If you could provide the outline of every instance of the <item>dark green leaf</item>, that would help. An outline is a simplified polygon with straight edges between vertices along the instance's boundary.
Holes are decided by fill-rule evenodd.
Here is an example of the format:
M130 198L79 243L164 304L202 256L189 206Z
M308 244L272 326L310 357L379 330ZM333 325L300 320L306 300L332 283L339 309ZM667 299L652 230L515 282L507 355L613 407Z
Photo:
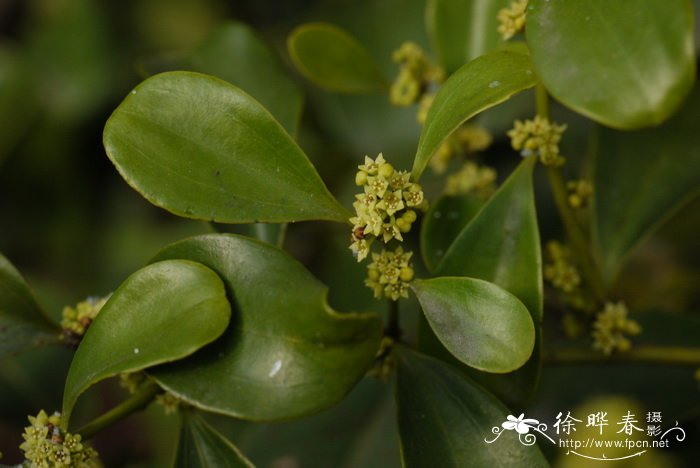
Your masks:
M700 135L697 125L700 120L700 87L696 87L695 91L679 114L659 128L627 133L604 129L599 131L594 167L594 199L593 236L599 252L600 261L605 280L611 286L630 251L689 200L700 193Z
M510 413L496 398L449 365L402 347L396 347L395 354L397 365L396 392L403 461L406 468L435 466L437 461L441 467L546 467L548 464L537 446L526 446L520 443L516 434L505 433L492 444L485 443L485 439L493 440L492 427L499 427Z
M464 363L479 370L496 373L510 372L522 366L531 356L535 342L535 330L532 319L527 309L516 297L492 283L472 278L456 277L441 277L432 279L412 281L411 286L418 298L427 319L436 335L451 354Z
M228 440L214 429L195 412L186 410L181 413L183 418L174 465L175 468L207 468L212 467L230 468L253 467L252 463Z
M123 372L135 372L161 363L173 361L187 356L219 336L228 324L231 312L222 281L214 272L200 264L183 260L160 262L146 267L131 275L112 295L88 329L74 356L66 381L63 402L63 424L67 427L71 413L77 399L87 388L101 380Z
M58 343L60 329L45 316L26 283L20 274L4 256L0 253L0 358L30 349Z
M502 44L503 40L497 30L497 14L500 9L508 6L511 0L428 0L426 8L426 27L439 62L449 75L467 62L495 49Z
M276 420L292 418L320 411L337 403L359 380L373 361L381 336L381 320L374 314L337 313L326 304L327 289L299 263L282 250L260 242L234 235L205 235L171 245L158 254L157 260L183 258L203 263L217 272L227 285L229 296L237 311L234 322L225 335L213 345L186 360L154 370L152 374L163 386L183 400L199 408L251 420Z
M509 51L495 51L475 59L460 68L445 82L436 96L426 118L419 142L413 166L412 175L415 180L419 178L430 158L442 142L446 138L461 124L482 111L502 102L519 92L535 85L536 81L529 56Z
M236 87L213 77L189 72L171 72L154 76L135 88L111 116L105 128L104 143L108 155L127 182L152 203L181 216L228 223L279 222L319 219L346 221L349 214L332 196L303 152L269 113L255 100Z
M293 62L300 72L307 78L319 86L332 91L348 93L366 93L383 90L387 85L369 52L353 37L345 31L333 25L324 23L312 23L299 26L291 33L288 39L288 49Z
M445 253L457 236L484 204L483 200L474 196L466 195L464 196L444 196L440 198L432 205L422 221L420 237L423 260L429 270L433 270L443 257Z
M257 35L252 29L243 23L229 22L221 27L198 48L189 59L192 70L215 76L225 80L244 90L264 106L291 135L296 135L303 103L303 95L299 87L291 77L274 51L264 42Z
M668 118L680 105L691 89L695 74L695 59L693 43L693 16L689 0L671 0L660 2L649 2L594 0L573 0L567 1L531 0L527 15L527 39L536 69L550 93L570 108L605 125L625 129L631 129L658 124Z

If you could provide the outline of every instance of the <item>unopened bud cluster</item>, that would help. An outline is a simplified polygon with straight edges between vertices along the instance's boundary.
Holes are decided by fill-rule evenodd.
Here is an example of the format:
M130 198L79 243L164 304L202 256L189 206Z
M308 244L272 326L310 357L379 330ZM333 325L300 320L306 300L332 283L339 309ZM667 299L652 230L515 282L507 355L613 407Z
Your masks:
M66 306L62 311L61 327L62 331L61 339L69 344L74 345L78 343L102 308L109 297L102 298L90 297L73 307Z
M583 178L578 180L572 180L567 182L566 186L568 193L568 204L574 208L580 208L586 205L593 193L593 187L591 183Z
M626 335L632 336L637 335L641 332L641 328L637 322L628 318L628 310L626 306L623 302L613 303L608 301L602 311L598 314L594 323L592 335L593 339L593 349L599 350L608 356L615 351L620 352L628 351L631 347L631 343Z
M528 0L515 0L508 7L501 9L498 13L497 17L499 24L498 31L502 36L504 40L508 40L524 29L526 20L526 12L528 4Z
M558 125L541 116L536 116L533 120L515 121L514 128L507 133L510 138L513 149L520 152L522 156L538 156L541 162L546 166L561 166L565 161L564 157L560 155L559 144L564 131L566 130L566 125Z
M449 176L447 180L446 191L447 195L462 195L467 194L474 195L483 199L487 199L496 191L496 179L497 175L495 170L486 166L481 166L471 161L466 161L458 172Z
M357 214L349 220L353 224L350 248L359 263L369 256L372 242L378 239L385 244L393 240L403 242L403 235L409 231L417 218L416 209L425 210L427 205L421 185L410 181L410 174L405 171L396 171L384 158L381 152L374 161L366 155L364 164L359 166L355 179L356 185L363 187L363 192L356 195L356 201L352 204ZM381 254L371 254L374 261L368 268L368 278L366 285L372 288L377 298L384 296L393 300L407 296L408 282L414 277L409 262L412 253L404 253L400 246L394 252L383 250ZM394 265L398 265L398 270L389 269Z
M426 91L430 83L438 83L442 81L444 77L442 70L438 67L432 64L418 44L409 41L402 44L393 54L393 60L400 65L399 73L390 90L390 100L393 105L400 106L408 106L418 102L421 97Z
M573 262L571 253L569 248L556 241L549 241L546 246L546 250L550 261L544 267L544 276L552 285L566 293L570 293L579 288L581 281L581 277L578 270Z
M59 429L60 413L55 413L49 417L43 409L36 417L30 416L28 418L31 425L25 428L23 435L24 441L20 446L26 460L21 466L36 468L84 468L98 466L95 460L97 456L97 451L82 444L80 435L67 433Z

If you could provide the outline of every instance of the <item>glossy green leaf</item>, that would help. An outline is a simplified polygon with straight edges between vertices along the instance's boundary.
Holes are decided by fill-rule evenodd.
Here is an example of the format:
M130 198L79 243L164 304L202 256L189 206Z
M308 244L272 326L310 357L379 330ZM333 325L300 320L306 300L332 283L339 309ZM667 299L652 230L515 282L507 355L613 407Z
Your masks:
M693 16L689 0L672 0L640 3L632 0L617 1L601 0L572 0L568 1L530 0L527 16L527 39L536 69L549 92L561 102L576 111L605 125L625 129L631 129L658 124L668 118L680 105L691 89L695 74L695 56L693 42Z
M510 0L428 0L426 7L426 28L431 41L432 47L442 67L450 74L467 62L495 49L504 42L497 30L498 24L496 20L499 9L509 6Z
M180 398L199 408L251 420L277 420L293 418L320 411L337 403L360 379L374 359L382 333L380 318L374 314L340 313L333 311L326 303L327 288L294 259L279 248L240 236L219 234L200 236L171 245L158 254L156 260L182 258L199 262L215 270L226 284L231 302L237 311L233 324L219 341L186 360L151 371L159 383Z
M93 322L83 338L75 354L66 380L63 402L63 424L67 426L73 408L77 399L87 388L101 380L123 372L134 372L162 363L177 360L189 355L222 334L229 322L231 310L222 281L214 272L200 264L185 260L162 261L132 273L112 295Z
M431 205L421 224L420 242L423 259L428 269L432 271L442 258L449 247L458 235L484 204L482 199L471 195L455 196L448 196L440 197L435 203Z
M447 251L436 269L436 276L464 276L477 278L497 284L520 299L530 312L536 324L542 320L542 289L540 244L533 190L532 175L536 162L536 158L526 158L516 169L465 228L460 233Z
M435 270L436 276L463 276L476 278L495 283L518 298L529 310L536 328L536 344L531 358L525 366L511 374L499 375L470 372L473 377L510 403L522 403L531 397L538 382L541 367L540 356L540 326L542 315L543 302L540 241L534 199L532 175L536 162L535 158L526 158L457 237ZM431 342L429 334L423 333L424 341ZM437 354L444 357L445 353L438 350Z
M180 436L174 463L174 468L207 468L211 467L232 468L245 468L254 466L231 442L213 428L200 416L192 411L182 411L183 420L180 432Z
M677 115L660 127L631 133L625 133L600 128L594 165L594 201L593 234L605 280L611 286L630 251L683 205L700 193L700 133L697 126L700 121L700 86L696 88L688 101Z
M509 51L495 51L475 59L460 68L445 82L436 96L426 118L420 138L412 170L413 179L418 179L431 157L443 141L462 123L481 112L506 100L515 94L536 84L536 81L529 56Z
M297 68L304 76L317 85L331 91L350 93L368 93L385 89L387 84L369 52L351 35L337 26L325 23L311 23L299 26L290 35L288 39L288 49L293 62Z
M493 440L492 427L500 427L510 413L507 408L494 397L466 376L445 363L399 346L395 348L397 372L396 383L396 393L403 462L406 468L436 466L437 461L441 467L546 467L548 464L537 446L525 446L519 441L516 433L504 433L498 440L489 445L484 439Z
M0 358L30 349L58 343L60 329L45 316L26 283L20 274L10 262L0 253Z
M216 78L191 72L171 72L154 76L135 88L110 117L104 130L104 144L108 155L127 182L152 203L181 216L227 223L280 222L316 219L346 221L349 215L329 192L304 153L269 113L258 102L238 88Z
M527 309L516 297L492 283L477 279L462 277L441 277L427 280L416 280L411 283L412 288L418 298L425 316L436 335L448 351L462 362L479 370L496 373L510 372L524 365L531 356L535 342L535 330L532 319Z

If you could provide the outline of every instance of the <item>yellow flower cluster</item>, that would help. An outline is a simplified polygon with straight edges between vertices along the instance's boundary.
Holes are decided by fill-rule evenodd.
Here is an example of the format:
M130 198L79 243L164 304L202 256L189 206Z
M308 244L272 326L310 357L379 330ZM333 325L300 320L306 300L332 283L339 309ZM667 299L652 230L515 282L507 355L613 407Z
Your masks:
M430 165L433 171L438 174L444 173L449 163L454 156L458 154L462 154L466 156L485 150L490 146L493 140L492 136L485 128L478 125L464 125L456 130L444 141L430 160Z
M42 410L36 417L29 416L30 426L26 427L23 435L24 441L19 447L24 453L26 461L23 466L42 468L84 468L98 466L94 460L97 455L97 451L83 445L79 434L72 434L61 431L59 427L60 416L57 412L50 416Z
M544 277L556 287L566 293L570 293L576 290L581 285L581 278L577 268L573 263L571 253L568 248L556 241L549 241L546 246L547 253L551 263L544 265Z
M87 329L90 325L106 302L108 298L99 298L91 297L77 304L75 308L66 306L62 311L62 315L61 326L64 332L64 337L67 334L79 337L83 336Z
M357 185L364 188L364 192L355 196L356 200L353 204L357 215L349 220L353 225L351 249L359 263L369 254L371 243L378 238L386 244L392 239L403 240L402 234L410 231L412 223L416 220L417 215L413 209L425 209L423 190L420 185L410 182L410 174L405 171L395 171L391 165L385 161L381 152L374 161L365 155L365 164L358 166L359 170L356 175L355 181Z
M498 13L497 17L499 24L498 31L502 36L505 41L511 38L516 34L524 29L525 25L528 0L515 0L506 8L501 9Z
M636 321L627 318L628 312L626 305L622 302L615 303L607 302L603 310L598 314L593 327L593 349L602 351L604 354L609 355L614 351L623 352L631 349L631 341L624 335L637 335L641 332L641 328Z
M568 202L571 207L576 208L581 208L586 204L592 195L593 191L593 187L591 183L584 179L568 181L566 185L568 192Z
M409 282L413 279L414 271L409 263L413 252L406 252L399 246L393 251L383 250L380 254L372 253L372 258L373 262L368 266L368 277L365 281L365 284L374 291L374 297L378 299L385 297L395 301L402 297L408 297L408 292Z
M450 195L473 194L480 198L485 199L489 198L495 191L496 171L490 167L480 166L473 162L467 161L457 173L449 176L447 180L446 193Z
M390 101L393 105L400 106L408 106L413 104L418 101L426 90L430 83L440 83L444 78L444 74L441 69L430 62L421 48L413 42L408 41L403 43L393 54L393 60L400 65L400 71L390 90Z
M522 156L528 156L537 155L542 163L547 166L561 166L565 160L560 154L558 144L564 131L566 130L566 125L558 125L541 116L537 116L532 120L527 120L523 122L519 120L515 121L514 128L507 133L511 140L511 144L514 150L521 152Z

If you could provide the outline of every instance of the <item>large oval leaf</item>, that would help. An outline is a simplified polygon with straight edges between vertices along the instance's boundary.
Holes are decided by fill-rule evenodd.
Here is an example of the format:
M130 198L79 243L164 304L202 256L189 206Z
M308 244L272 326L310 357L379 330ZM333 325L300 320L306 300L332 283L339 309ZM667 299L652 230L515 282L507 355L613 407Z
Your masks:
M191 72L170 72L154 76L137 86L109 118L104 133L104 144L108 155L127 182L152 203L181 216L227 223L280 222L319 219L345 222L350 215L332 196L303 152L264 107L240 89L216 78Z
M485 443L485 439L492 439L491 427L500 427L510 413L506 407L490 394L466 376L445 363L399 346L395 348L397 372L396 385L396 394L398 409L398 421L404 466L408 468L420 468L435 466L437 461L441 467L548 467L547 462L537 446L524 446L518 439L517 435L505 434L492 444Z
M171 245L157 255L156 260L183 258L203 263L217 272L227 285L229 297L236 310L234 323L219 341L186 360L151 371L159 383L180 398L199 408L251 420L281 420L317 412L338 402L363 375L375 357L382 331L380 318L374 314L337 313L326 304L327 288L294 259L278 248L240 236L220 234L200 236Z
M183 420L180 432L180 436L174 463L174 468L207 468L211 467L232 468L250 468L254 466L231 442L209 425L201 416L190 410L181 411Z
M508 99L513 95L536 84L536 80L529 56L511 51L495 51L475 59L460 68L445 82L436 96L426 118L420 138L412 170L413 179L418 179L425 168L430 158L440 145L459 125L480 112Z
M162 261L146 267L131 275L112 295L88 329L74 356L66 381L63 402L63 425L67 427L72 410L79 395L92 385L99 381L123 372L135 372L154 365L183 358L221 335L228 324L231 312L222 281L214 272L200 264L185 260Z
M345 31L333 25L325 23L312 23L299 26L288 37L288 49L293 62L299 71L307 78L319 86L332 91L348 93L366 93L385 89L387 84L370 54L357 40Z
M58 343L59 342L60 328L54 324L45 316L26 283L20 274L10 262L0 253L0 358L30 349Z
M599 130L594 167L594 198L593 237L599 253L599 259L606 284L612 285L620 268L633 248L674 213L685 203L700 193L700 133L697 126L700 121L700 87L697 87L680 113L660 127L631 133L624 133L606 129Z
M691 6L688 0L669 0L661 2L639 2L632 0L611 1L607 0L571 0L567 1L531 0L527 16L527 39L537 71L550 93L567 106L600 123L617 128L630 129L659 124L675 111L691 89L695 74L695 58L693 42L693 19Z
M419 300L424 313L431 327L444 346L463 363L480 370L496 373L506 373L514 370L526 363L532 353L535 342L535 331L532 319L527 309L516 297L492 283L472 278L456 277L441 277L428 280L416 280L410 284Z
M497 16L499 9L509 6L510 0L428 0L426 7L426 27L431 43L439 62L449 75L467 62L490 51L494 50L504 42L497 30Z

